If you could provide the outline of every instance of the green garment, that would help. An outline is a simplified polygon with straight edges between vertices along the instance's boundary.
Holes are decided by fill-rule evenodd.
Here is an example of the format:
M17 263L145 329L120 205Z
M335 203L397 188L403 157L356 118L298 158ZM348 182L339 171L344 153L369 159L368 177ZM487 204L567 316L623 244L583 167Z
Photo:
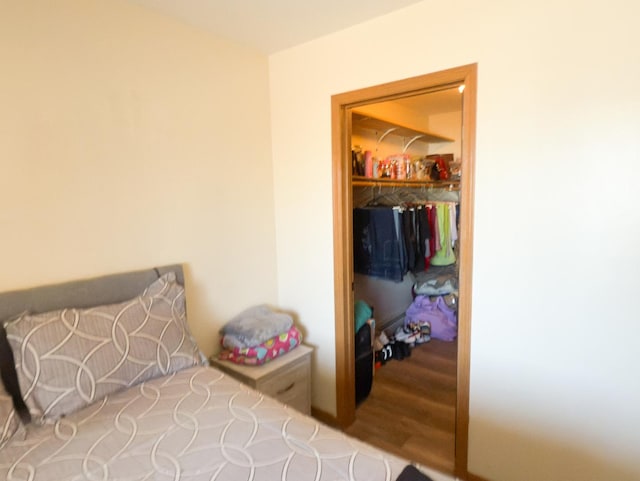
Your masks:
M454 264L456 260L455 254L452 247L450 223L450 216L449 205L442 203L437 203L436 207L438 227L440 234L440 248L431 259L431 264L437 266L444 266Z

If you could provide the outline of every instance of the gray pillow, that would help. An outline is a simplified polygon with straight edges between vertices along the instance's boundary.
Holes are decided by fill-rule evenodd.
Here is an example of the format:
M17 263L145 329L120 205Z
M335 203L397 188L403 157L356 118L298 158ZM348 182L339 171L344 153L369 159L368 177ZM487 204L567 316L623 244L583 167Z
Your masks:
M7 337L14 354L20 389L33 420L41 422L52 421L101 399L109 394L152 378L171 373L200 363L200 354L186 323L184 288L177 283L174 272L170 272L157 279L137 298L115 304L83 309L63 309L35 315L24 315L6 325Z

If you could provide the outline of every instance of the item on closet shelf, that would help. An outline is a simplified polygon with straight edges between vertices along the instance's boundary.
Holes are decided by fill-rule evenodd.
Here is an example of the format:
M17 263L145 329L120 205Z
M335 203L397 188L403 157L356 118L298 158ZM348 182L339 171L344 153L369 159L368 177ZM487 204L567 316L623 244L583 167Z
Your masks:
M403 168L405 172L405 179L410 180L414 179L415 175L413 164L409 155L405 153L404 158L404 164Z
M405 180L408 178L407 175L407 170L405 164L405 160L404 156L398 156L395 158L396 178L400 180Z
M364 152L365 177L372 178L373 176L373 163L372 152L368 150Z
M449 165L450 176L452 180L460 180L461 176L461 163L459 160L455 162L450 162Z
M427 163L425 159L419 159L414 161L413 165L414 177L418 180L422 180L427 179L428 175Z
M447 154L439 154L427 155L426 158L434 162L433 167L431 171L431 180L448 180L450 176L449 164L453 161L453 153Z
M407 162L409 162L409 156L405 154L397 154L393 155L388 155L387 160L390 166L390 178L394 179L403 180L409 179L408 171Z
M379 160L378 165L378 178L384 178L395 179L396 173L392 161L388 156L387 158Z
M364 176L365 172L364 164L364 160L361 148L360 146L354 146L352 150L352 175Z
M436 159L436 164L440 180L448 180L449 178L449 172L448 167L445 163L444 158L440 157Z
M447 341L453 341L457 336L457 319L455 311L449 308L441 296L432 299L427 296L417 296L406 312L405 325L416 324L424 324L428 322L430 325L430 334L432 338Z

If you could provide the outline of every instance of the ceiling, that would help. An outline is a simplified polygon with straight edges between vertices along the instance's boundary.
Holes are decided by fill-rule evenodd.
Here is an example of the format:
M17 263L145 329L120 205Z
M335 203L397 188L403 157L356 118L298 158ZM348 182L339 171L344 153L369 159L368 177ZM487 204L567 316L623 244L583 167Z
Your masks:
M304 43L422 1L418 0L127 0L132 3L161 12L239 44L269 54ZM411 110L434 113L440 113L460 110L460 96L455 88L396 100L395 103Z
M419 2L420 0L129 0L129 2L154 9L178 18L188 23L208 30L219 36L269 54L321 37Z

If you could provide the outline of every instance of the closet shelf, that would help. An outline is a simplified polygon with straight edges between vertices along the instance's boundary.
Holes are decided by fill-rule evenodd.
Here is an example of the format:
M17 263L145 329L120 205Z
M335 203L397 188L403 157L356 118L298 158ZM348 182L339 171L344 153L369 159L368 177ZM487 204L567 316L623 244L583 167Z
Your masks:
M398 187L421 188L436 188L452 190L460 190L460 180L444 180L440 181L420 180L403 180L384 178L373 178L353 175L352 178L352 185L358 187Z
M419 130L404 126L397 123L370 116L353 110L352 115L352 127L354 130L359 129L364 129L373 130L379 133L378 143L387 135L392 134L407 138L411 137L413 141L418 140L431 143L452 142L456 140L423 130Z

